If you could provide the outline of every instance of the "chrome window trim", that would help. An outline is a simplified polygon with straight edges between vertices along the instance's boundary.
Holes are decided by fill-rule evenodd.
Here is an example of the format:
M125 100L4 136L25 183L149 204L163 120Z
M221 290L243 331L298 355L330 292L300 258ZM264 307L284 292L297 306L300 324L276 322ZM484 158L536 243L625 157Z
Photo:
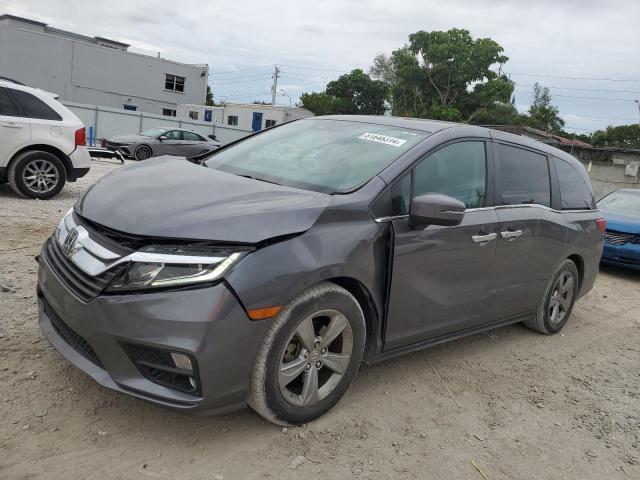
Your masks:
M496 206L472 208L466 209L464 213L469 213L482 211L510 209L513 208L540 208L557 213L593 213L597 211L597 209L563 210L559 210L540 204L520 204L516 205L500 205ZM377 223L382 223L390 221L404 219L410 217L407 213L406 215L386 216L373 219Z

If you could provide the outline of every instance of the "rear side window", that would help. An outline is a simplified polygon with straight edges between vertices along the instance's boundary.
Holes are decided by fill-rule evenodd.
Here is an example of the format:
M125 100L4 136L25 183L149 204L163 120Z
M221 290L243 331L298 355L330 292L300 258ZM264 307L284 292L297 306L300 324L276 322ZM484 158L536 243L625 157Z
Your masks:
M497 198L499 205L537 204L550 206L550 183L547 156L520 148L498 144L500 173L501 179L501 198Z
M190 132L183 132L183 140L192 141L202 141L203 139L198 135L194 133Z
M12 101L8 94L7 90L4 88L0 88L0 115L7 116L21 117L23 116L16 106Z
M62 117L44 102L31 94L20 90L13 90L13 94L15 98L24 112L25 116L29 118L38 119L61 121Z
M562 209L590 209L594 208L594 198L591 190L581 175L574 166L567 162L558 158L554 158L560 190L561 203Z

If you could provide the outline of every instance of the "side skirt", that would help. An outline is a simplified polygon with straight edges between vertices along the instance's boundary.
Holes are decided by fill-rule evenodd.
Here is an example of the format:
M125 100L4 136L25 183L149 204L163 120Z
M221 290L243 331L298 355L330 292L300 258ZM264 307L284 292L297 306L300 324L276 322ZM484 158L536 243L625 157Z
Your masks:
M535 317L535 311L528 312L471 328L433 338L413 344L382 352L368 357L364 363L368 364L372 364L387 360L398 356L419 351L436 345L458 339L485 331L517 323Z

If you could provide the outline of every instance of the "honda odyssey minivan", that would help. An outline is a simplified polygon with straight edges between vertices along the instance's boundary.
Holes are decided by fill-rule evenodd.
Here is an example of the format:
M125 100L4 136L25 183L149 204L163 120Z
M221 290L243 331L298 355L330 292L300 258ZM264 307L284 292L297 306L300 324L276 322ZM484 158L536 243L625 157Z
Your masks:
M278 424L299 424L314 419L334 406L350 386L361 363L378 361L488 329L519 322L542 334L557 334L568 321L575 301L592 289L603 247L604 221L596 208L587 171L571 155L533 140L483 128L433 121L387 117L329 116L294 121L235 142L197 160L165 156L115 171L94 185L64 217L39 256L39 323L47 339L71 362L102 385L163 406L186 412L222 413L248 405L261 415Z

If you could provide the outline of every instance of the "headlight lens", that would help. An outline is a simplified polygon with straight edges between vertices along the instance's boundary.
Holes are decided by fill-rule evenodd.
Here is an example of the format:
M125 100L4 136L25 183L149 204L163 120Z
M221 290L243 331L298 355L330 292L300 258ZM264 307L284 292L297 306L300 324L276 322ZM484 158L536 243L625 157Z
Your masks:
M248 248L220 248L193 246L148 246L131 255L131 260L124 271L114 280L107 290L112 292L170 287L210 282L220 279L229 268L252 250Z

